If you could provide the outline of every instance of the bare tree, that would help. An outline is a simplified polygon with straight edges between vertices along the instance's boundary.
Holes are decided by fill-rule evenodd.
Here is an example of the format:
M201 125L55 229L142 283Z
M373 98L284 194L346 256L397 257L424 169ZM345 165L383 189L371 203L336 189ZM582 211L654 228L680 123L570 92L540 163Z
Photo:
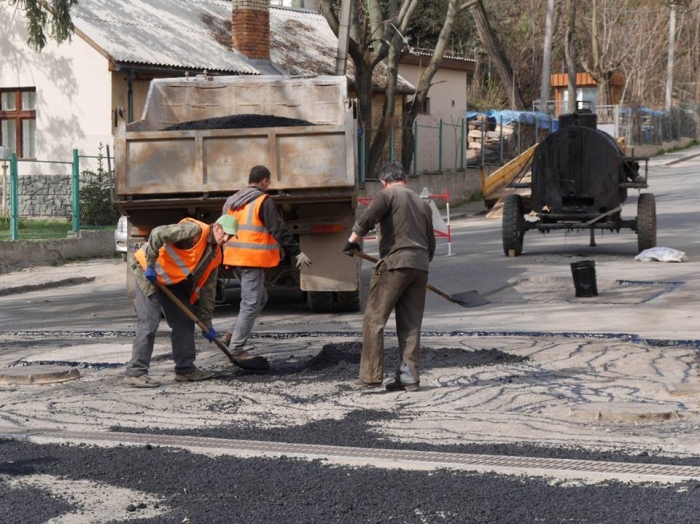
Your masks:
M565 35L565 54L568 76L568 104L567 111L572 114L577 108L577 67L575 38L576 16L576 0L567 0L566 4L567 16L567 23Z
M543 59L539 107L538 110L541 112L547 112L547 103L549 97L552 43L554 8L554 0L547 0L544 46L543 53Z
M432 81L438 69L446 48L456 18L459 13L474 4L478 0L471 0L467 2L460 0L449 0L446 16L429 64L423 71L416 87L416 95L407 108L405 108L402 117L402 134L401 161L405 169L409 169L414 153L414 145L413 124L421 107L425 104Z
M348 52L352 61L359 111L360 139L367 147L369 153L366 157L365 169L367 173L372 173L380 158L381 152L387 139L395 112L396 92L398 76L398 64L405 41L405 34L419 0L407 0L398 6L396 1L390 1L388 6L378 0L369 0L365 2L354 2L349 25ZM339 35L340 25L337 11L339 2L332 0L319 0L319 8L335 35ZM374 91L384 91L385 97L382 114L376 123L373 117L372 104ZM389 56L393 64L383 63ZM375 124L379 130L373 132Z
M485 48L490 60L496 69L502 84L507 91L510 102L511 108L516 109L525 109L526 106L519 89L515 81L515 75L496 34L491 27L482 0L478 0L471 6L471 10L480 39Z

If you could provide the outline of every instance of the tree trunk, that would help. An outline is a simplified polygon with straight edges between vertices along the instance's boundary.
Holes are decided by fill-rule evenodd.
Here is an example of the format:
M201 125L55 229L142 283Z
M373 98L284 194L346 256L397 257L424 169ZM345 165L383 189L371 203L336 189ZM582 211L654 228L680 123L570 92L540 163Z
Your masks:
M402 117L401 152L401 162L406 172L410 173L410 165L413 160L414 150L414 141L413 126L420 108L424 106L433 79L438 69L454 26L455 19L459 13L475 4L478 0L471 0L463 4L460 0L449 0L446 17L429 63L423 71L416 87L416 94L412 103L404 107Z
M553 22L554 0L547 0L545 32L543 55L540 97L538 111L544 113L548 113L548 103L550 87L550 77L551 61Z
M486 49L490 59L496 69L503 86L507 92L510 99L510 104L512 109L521 110L525 109L525 104L521 94L515 82L512 68L498 39L491 27L488 20L487 14L484 8L482 0L480 0L471 6L471 10L479 35L481 41Z

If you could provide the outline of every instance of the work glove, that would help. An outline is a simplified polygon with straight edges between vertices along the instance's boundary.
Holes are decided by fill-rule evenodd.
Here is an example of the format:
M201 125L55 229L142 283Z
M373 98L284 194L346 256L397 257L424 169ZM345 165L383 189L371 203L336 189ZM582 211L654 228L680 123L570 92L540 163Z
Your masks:
M155 269L151 266L147 266L144 275L147 280L153 284L156 284L157 280L157 275Z
M347 241L343 249L343 251L346 255L350 256L354 256L354 251L361 251L361 248L359 244L360 243Z
M302 267L311 267L312 263L309 257L307 256L302 252L300 254L296 256L296 268L298 269L302 269Z
M210 342L214 342L218 336L213 326L209 327L208 331L204 332L203 333L204 338L205 338Z

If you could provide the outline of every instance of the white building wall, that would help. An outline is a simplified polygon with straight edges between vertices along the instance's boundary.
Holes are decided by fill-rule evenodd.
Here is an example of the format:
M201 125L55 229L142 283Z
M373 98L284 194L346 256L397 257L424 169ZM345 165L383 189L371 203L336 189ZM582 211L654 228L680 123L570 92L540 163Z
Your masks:
M37 95L36 110L36 160L71 161L72 149L77 148L81 155L97 155L99 143L112 145L112 130L111 125L112 97L111 78L107 59L78 36L73 34L71 41L58 45L51 41L39 54L27 45L27 35L24 17L6 2L0 2L0 19L10 22L0 36L0 88L35 87ZM35 164L31 166L21 162L20 174L36 171L44 173L65 173L71 167L52 164Z
M461 161L460 141L462 132L461 123L466 113L466 99L467 71L440 69L435 74L428 96L430 100L429 114L420 114L417 118L418 126L417 172L436 171L440 168L440 142L439 135L440 119L443 123L442 130L443 139L442 146L442 169L460 169ZM413 65L400 64L399 74L409 82L416 86L424 68Z

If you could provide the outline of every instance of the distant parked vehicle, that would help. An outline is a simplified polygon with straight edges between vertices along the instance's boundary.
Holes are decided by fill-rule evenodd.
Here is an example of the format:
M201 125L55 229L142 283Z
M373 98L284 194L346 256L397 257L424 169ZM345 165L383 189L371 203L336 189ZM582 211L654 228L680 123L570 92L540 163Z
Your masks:
M122 259L125 261L127 260L127 234L128 220L126 216L122 215L119 219L117 225L114 235L115 247L115 252L121 254Z

